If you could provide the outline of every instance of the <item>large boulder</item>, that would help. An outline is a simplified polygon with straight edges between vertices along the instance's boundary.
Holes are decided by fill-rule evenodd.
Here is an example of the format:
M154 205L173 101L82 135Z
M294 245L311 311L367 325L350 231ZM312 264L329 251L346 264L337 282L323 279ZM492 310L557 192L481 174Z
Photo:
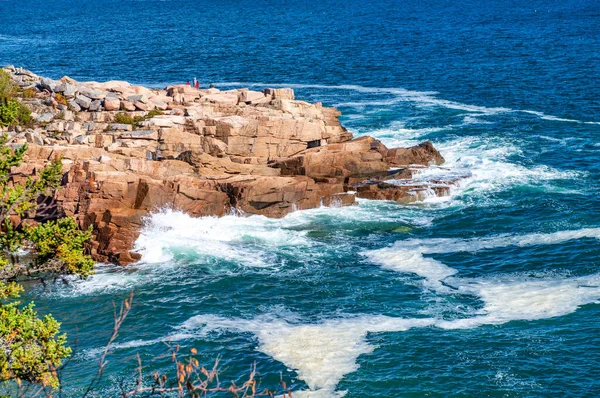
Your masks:
M274 99L293 100L295 99L295 95L293 89L289 88L267 88L263 90L263 92L266 96L270 96Z
M227 104L231 104L234 105L238 103L238 97L236 94L232 93L217 93L215 94L210 94L203 97L202 96L202 100L210 102Z
M350 178L367 178L387 175L390 165L383 158L382 152L386 154L387 148L377 140L370 137L362 137L355 140L340 144L335 144L308 149L295 156L273 162L271 166L281 169L282 175L303 175L315 178L339 178L343 180Z
M51 92L53 92L56 90L57 84L55 81L49 78L42 78L39 84L42 89L47 90Z
M428 141L412 147L406 148L395 148L388 150L388 151L385 157L390 164L394 166L407 166L412 164L425 165L439 165L444 163L445 161L442 155L434 147L432 143Z
M120 108L121 103L118 97L106 97L104 101L104 108L108 111L118 111Z

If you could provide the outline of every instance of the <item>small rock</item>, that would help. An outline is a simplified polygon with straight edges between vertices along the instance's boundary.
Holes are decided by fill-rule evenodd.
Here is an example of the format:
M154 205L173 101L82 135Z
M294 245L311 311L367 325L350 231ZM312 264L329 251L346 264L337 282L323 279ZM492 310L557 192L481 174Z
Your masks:
M128 124L112 123L108 125L111 130L126 131L131 131L132 129L132 125Z
M122 110L131 111L135 111L136 109L135 105L132 103L128 101L121 101L120 103L120 107Z
M83 145L88 144L89 140L88 141L88 136L84 135L81 135L74 137L73 140L72 140L74 144Z
M148 105L140 101L135 101L134 104L135 108L142 111L146 111L150 109L149 108ZM132 96L128 97L131 98L131 97Z
M202 98L203 100L216 103L230 104L234 105L238 103L238 97L236 94L230 93L219 93L215 94L210 94L203 97Z
M145 124L150 126L165 127L171 127L175 126L173 121L169 119L159 118L152 118L145 122Z
M289 88L276 88L278 89L271 88L267 88L262 91L267 96L271 95L273 99L282 99L293 100L295 99L295 95L293 89Z
M241 91L239 94L239 101L242 102L247 102L260 100L265 98L265 94L261 92L251 91Z
M130 95L127 99L131 102L135 103L136 102L141 102L145 104L148 103L148 98L146 95L142 94L138 94L134 95Z
M63 119L66 121L73 121L74 119L74 114L72 111L66 110L64 111L63 112Z
M90 105L91 105L92 101L91 99L85 96L80 94L75 98L75 102L82 108L85 109L89 109Z
M92 99L97 100L101 100L105 98L106 97L106 93L100 90L90 88L86 86L79 86L78 90L80 94Z
M49 122L54 118L54 114L52 113L44 113L36 117L36 121L41 122Z
M167 110L168 106L169 105L165 102L158 100L153 100L151 103L158 109L163 110Z
M32 143L36 145L40 145L40 146L44 145L44 142L40 135L36 132L26 132L25 135L27 142Z
M57 84L55 81L49 78L42 78L40 82L40 87L51 92L54 92L56 88Z
M121 103L119 99L114 97L106 97L104 101L104 106L105 110L110 111L115 111L119 110Z
M81 111L81 107L79 105L75 100L71 100L70 102L69 100L69 104L73 110L77 112Z
M155 130L134 130L136 131L125 132L120 135L121 140L122 139L139 139L154 140L158 140L158 132Z
M71 97L75 96L75 95L77 91L77 86L68 83L64 83L60 82L56 87L55 91L59 93L63 93L64 96Z
M90 105L89 110L92 111L97 111L101 110L102 102L101 100L94 100Z
M60 80L61 82L73 85L76 85L77 83L77 81L73 79L68 76L64 75Z

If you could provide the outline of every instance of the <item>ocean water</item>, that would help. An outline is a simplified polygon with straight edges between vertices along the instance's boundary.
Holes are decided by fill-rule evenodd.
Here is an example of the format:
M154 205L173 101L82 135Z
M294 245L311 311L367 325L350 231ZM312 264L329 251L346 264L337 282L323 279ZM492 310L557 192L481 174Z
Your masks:
M390 146L406 146L430 139L448 161L443 167L424 170L419 178L464 177L448 198L430 197L420 203L404 206L390 202L360 201L357 206L300 211L278 220L257 217L192 218L173 209L163 209L149 218L135 247L142 255L141 263L125 268L101 265L93 278L48 288L33 285L27 293L42 312L50 312L61 321L76 354L64 372L65 395L77 397L96 370L96 361L111 331L112 303L135 291L134 306L109 357L110 362L97 396L118 396L118 382L132 383L139 352L147 374L171 368L164 341L180 344L184 352L195 346L207 366L221 356L222 379L242 382L255 362L262 387L277 387L281 378L301 396L345 397L600 397L600 184L600 3L596 1L353 1L126 1L0 1L0 64L14 64L57 79L65 74L80 80L118 79L157 86L196 78L221 88L247 86L258 88L277 85L294 87L298 98L340 108L344 125L357 135L372 135Z

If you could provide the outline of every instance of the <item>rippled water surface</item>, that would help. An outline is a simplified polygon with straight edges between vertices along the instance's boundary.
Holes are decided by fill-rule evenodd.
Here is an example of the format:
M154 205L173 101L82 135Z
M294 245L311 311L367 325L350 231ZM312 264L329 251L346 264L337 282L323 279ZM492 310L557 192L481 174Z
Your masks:
M38 286L29 292L42 312L50 311L62 322L77 353L64 374L69 395L75 396L95 371L95 362L110 333L112 302L136 291L134 308L110 356L111 362L98 396L116 396L118 380L132 380L139 352L148 372L170 368L163 340L178 342L186 350L195 346L207 365L220 355L224 369L222 379L242 381L255 361L264 387L276 387L281 377L302 395L330 397L463 396L563 396L594 397L600 395L600 305L600 197L600 4L596 1L461 2L439 1L312 2L120 1L44 1L0 1L0 64L14 64L57 79L65 74L80 80L119 79L158 86L194 78L221 88L247 86L258 88L279 84L294 87L298 98L340 108L343 124L357 135L373 135L389 146L406 146L430 139L446 159L444 168L427 169L419 178L465 177L449 198L432 197L408 207L388 202L360 201L356 207L302 210L277 221L258 216L193 219L172 209L151 216L135 247L143 254L142 262L126 269L102 265L92 278L45 290Z

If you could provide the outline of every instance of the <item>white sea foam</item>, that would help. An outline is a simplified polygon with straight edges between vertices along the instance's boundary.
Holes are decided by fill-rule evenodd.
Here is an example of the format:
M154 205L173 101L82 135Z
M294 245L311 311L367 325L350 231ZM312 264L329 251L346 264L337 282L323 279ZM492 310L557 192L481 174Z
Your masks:
M235 216L194 218L182 212L166 209L149 216L134 247L142 254L142 262L126 267L98 265L95 274L86 279L68 278L69 284L43 293L50 296L75 296L110 293L133 289L138 286L169 280L168 275L181 275L185 268L204 264L208 267L220 266L226 261L236 266L261 272L280 269L283 265L277 256L281 254L290 255L296 253L303 258L317 258L328 253L316 248L324 243L306 236L310 231L323 229L323 225L333 225L337 228L350 229L370 223L389 223L421 227L430 225L435 217L431 214L399 208L396 204L358 199L358 205L345 207L325 207L294 212L281 219L271 219L260 216L239 217ZM372 214L381 214L376 219Z
M258 350L280 361L297 372L299 378L305 381L315 396L333 396L337 385L344 376L358 370L357 358L361 355L371 353L375 348L366 341L368 333L401 332L412 328L435 327L443 329L465 329L488 325L498 325L517 320L538 320L568 315L587 303L597 303L600 298L600 273L583 277L550 277L540 278L516 276L507 276L500 278L469 279L449 278L456 289L455 293L478 296L484 303L483 308L475 312L471 318L452 320L429 318L400 318L377 315L369 315L326 320L320 323L310 324L289 323L279 318L259 317L251 320L224 318L210 315L201 315L190 318L178 329L185 334L214 331L222 329L253 333L259 341Z
M292 314L285 319L280 316L265 315L250 319L228 318L212 315L195 315L176 328L174 333L161 339L137 340L116 344L113 349L126 349L158 344L164 341L179 341L198 338L210 338L210 332L224 330L254 334L258 341L257 349L295 370L299 378L306 382L310 390L293 395L312 397L329 397L342 396L346 393L335 389L344 376L359 369L357 361L360 355L372 353L375 348L366 340L369 333L402 332L412 328L435 327L448 330L476 328L485 325L498 325L517 320L538 320L567 315L584 305L597 302L600 298L600 273L581 277L535 277L516 275L473 279L452 277L452 272L448 272L447 280L454 294L471 295L480 298L484 304L482 308L474 311L470 318L451 320L436 318L403 318L378 315L351 316L325 320L318 323L301 323L300 319ZM89 356L98 355L101 349L85 352Z
M360 355L371 353L374 348L366 340L368 332L400 332L416 327L424 327L433 325L434 319L406 319L381 316L366 316L328 320L317 324L293 324L280 319L271 319L260 317L253 320L233 319L201 315L190 319L182 325L181 329L187 332L200 329L204 332L221 329L235 330L255 334L259 342L257 349L296 370L299 378L306 382L313 394L308 396L334 396L336 386L344 375L356 371L359 367L356 361Z
M435 325L447 329L456 329L471 328L488 324L496 325L517 320L538 320L562 316L575 312L580 306L591 303L597 303L600 298L600 273L587 276L567 278L527 278L516 276L505 276L497 278L477 279L453 279L448 283L455 284L459 293L477 295L484 303L484 307L480 310L481 314L470 318L451 321L438 321Z
M415 274L424 278L427 286L437 290L442 289L441 281L457 273L458 271L432 258L426 258L417 250L404 250L392 247L365 252L363 253L371 262L382 265L383 268L393 270L397 272Z
M529 110L516 110L515 112L525 113L534 115L540 118L545 120L562 122L573 123L583 124L600 125L600 122L590 121L583 121L575 119L563 118L546 114L542 112L535 111Z
M388 269L404 273L413 273L425 278L428 285L434 287L440 287L441 281L457 273L456 270L434 259L424 257L424 254L432 254L464 252L477 252L485 250L514 246L521 247L540 245L550 245L559 244L567 241L585 238L591 238L600 239L600 228L586 228L577 230L558 231L553 233L539 233L520 235L499 235L485 238L463 239L438 238L434 239L412 239L400 241L389 247L376 250L368 251L362 253L367 259Z
M600 239L600 228L583 228L585 229L559 231L552 233L538 233L519 235L512 235L506 234L483 238L465 239L452 239L442 238L422 240L419 239L400 241L395 244L399 247L405 249L418 250L421 254L442 253L467 252L476 252L489 249L513 246L522 247L537 245L549 245L562 243L567 241L585 238L591 238Z
M484 302L484 307L470 318L451 321L437 321L436 326L448 329L471 328L487 324L500 324L515 320L531 320L542 319L565 315L573 312L580 306L597 301L600 297L600 273L582 277L525 277L518 275L473 279L456 277L456 270L434 259L422 257L426 254L466 252L476 252L495 248L558 244L575 239L590 238L600 239L600 228L587 228L545 234L509 235L501 235L487 238L469 239L447 239L409 240L398 242L390 247L363 253L369 260L386 268L399 272L416 274L425 278L426 285L435 288L438 293L466 294L476 296Z

